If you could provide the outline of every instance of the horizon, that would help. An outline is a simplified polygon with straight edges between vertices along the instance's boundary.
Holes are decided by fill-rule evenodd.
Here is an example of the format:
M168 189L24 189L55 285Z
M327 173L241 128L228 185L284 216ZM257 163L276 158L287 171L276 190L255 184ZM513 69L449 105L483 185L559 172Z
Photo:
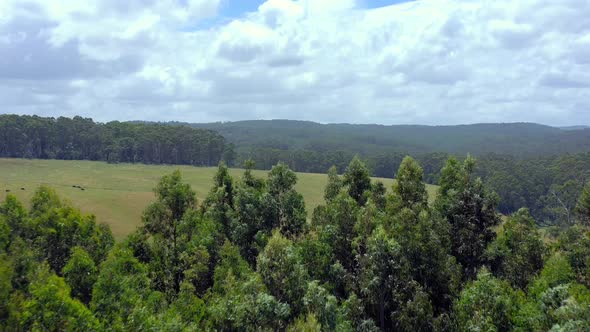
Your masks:
M117 120L115 119L103 121L99 121L91 117L86 117L79 115L74 115L72 116L63 116L63 117L72 118L78 116L91 119L96 123L123 122L160 123L164 124L168 123L191 124L197 125L218 124L238 123L243 122L270 122L274 121L297 122L303 122L324 125L347 125L370 126L382 126L386 127L405 126L428 127L451 127L466 126L489 125L511 125L518 124L543 126L560 129L564 129L580 127L582 129L590 128L590 125L580 124L557 126L534 122L521 121L515 122L478 122L468 123L446 124L431 124L409 123L390 124L378 123L363 123L341 122L322 122L310 120L304 120L280 118L262 119L254 119L234 120L222 121L200 122L192 122L172 120L161 120L155 121L135 119L127 120ZM0 113L0 115L23 115L44 117L51 118L55 118L62 117L61 115L55 116L47 116L34 114Z

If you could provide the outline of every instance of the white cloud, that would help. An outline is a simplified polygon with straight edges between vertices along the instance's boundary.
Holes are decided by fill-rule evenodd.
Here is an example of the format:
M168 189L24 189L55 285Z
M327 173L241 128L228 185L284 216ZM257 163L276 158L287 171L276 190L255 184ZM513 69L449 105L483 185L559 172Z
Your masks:
M290 118L328 122L445 124L493 121L533 121L558 125L590 122L590 19L590 2L574 0L524 0L520 1L424 0L375 9L365 9L360 0L269 0L260 5L257 11L212 25L220 9L220 0L43 1L39 0L4 0L0 7L0 112L90 116L101 121L120 119L207 121L261 118Z

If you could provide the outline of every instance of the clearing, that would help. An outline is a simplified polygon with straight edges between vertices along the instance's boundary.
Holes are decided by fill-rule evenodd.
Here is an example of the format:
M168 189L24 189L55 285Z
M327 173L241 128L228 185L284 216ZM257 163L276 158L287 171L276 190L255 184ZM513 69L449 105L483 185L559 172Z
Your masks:
M55 189L61 198L69 201L84 213L91 213L97 217L97 221L109 224L116 238L120 239L134 230L140 224L142 211L155 198L152 189L161 177L177 169L181 171L184 181L190 184L201 202L211 188L213 177L216 171L216 167L197 167L177 165L110 164L104 162L53 160L7 159L0 158L0 199L4 200L5 194L12 193L27 205L36 188L41 184L45 184ZM298 181L295 189L304 196L308 216L318 204L323 204L323 193L327 178L327 174L297 173ZM244 171L240 169L231 169L230 173L235 178L240 177ZM382 178L374 178L383 182L389 190L394 180ZM436 186L426 185L430 196L434 197ZM257 177L266 177L267 171L252 171Z

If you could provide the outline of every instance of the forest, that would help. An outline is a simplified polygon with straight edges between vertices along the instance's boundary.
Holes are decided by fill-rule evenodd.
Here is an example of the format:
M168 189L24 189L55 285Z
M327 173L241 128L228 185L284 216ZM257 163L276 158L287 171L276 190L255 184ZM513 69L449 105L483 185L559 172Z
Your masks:
M181 164L199 166L216 166L221 159L229 166L241 165L251 159L257 169L267 170L282 161L295 171L303 172L324 173L332 166L342 175L350 160L357 155L363 160L372 176L393 178L404 157L409 153L422 165L425 183L439 184L441 170L449 157L461 159L469 152L478 158L478 168L474 171L484 182L489 189L499 195L498 210L504 214L511 214L526 206L539 225L552 226L557 230L572 223L575 205L585 183L590 179L590 148L590 129L584 127L563 129L527 123L453 126L393 126L336 124L326 125L310 122L284 120L262 121L245 121L206 124L130 122L110 122L103 125L81 117L53 119L34 116L0 115L0 157L79 160L101 160L114 163L121 162L156 164Z
M544 232L528 209L522 208L504 218L498 212L498 198L477 175L479 163L471 155L461 160L451 157L445 161L438 177L439 189L435 200L429 203L424 182L424 170L413 157L403 158L391 189L369 178L370 171L360 158L354 157L340 176L335 167L330 168L324 194L325 204L317 207L308 221L303 197L294 188L298 176L284 163L275 164L264 179L252 175L253 161L246 162L243 176L238 180L231 177L224 162L220 163L208 196L199 202L179 171L166 175L154 186L155 200L144 210L141 227L122 241L115 242L108 227L62 200L50 187L39 186L28 208L10 194L0 206L0 322L1 330L68 331L510 331L586 331L590 329L590 184L584 185L567 222L558 233Z
M185 127L173 127L156 124L135 123L114 121L105 124L97 123L90 119L77 116L72 118L63 117L55 118L21 115L0 115L0 157L78 160L98 160L112 162L139 162L149 164L183 164L199 166L216 166L221 159L232 160L224 156L226 146L224 138L216 132Z

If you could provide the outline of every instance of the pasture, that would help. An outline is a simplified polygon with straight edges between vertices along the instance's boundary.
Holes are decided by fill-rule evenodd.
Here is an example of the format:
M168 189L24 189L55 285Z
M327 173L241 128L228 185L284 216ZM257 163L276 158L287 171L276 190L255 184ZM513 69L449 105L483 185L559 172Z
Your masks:
M140 224L142 211L154 198L152 190L160 178L176 169L181 171L184 181L190 184L197 195L198 200L202 201L210 189L213 177L216 171L216 167L197 167L177 165L111 164L103 162L81 161L12 159L0 159L0 197L3 201L7 193L15 194L27 207L31 197L38 186L45 184L55 189L61 198L70 202L85 213L95 214L98 221L109 224L116 238L120 239L130 233ZM298 180L296 188L304 197L309 216L317 205L323 204L323 193L327 178L326 174L297 173ZM230 169L231 175L238 179L244 171L240 169ZM389 190L394 180L379 178ZM426 185L430 196L434 197L436 186ZM257 177L266 177L267 171L252 171Z

